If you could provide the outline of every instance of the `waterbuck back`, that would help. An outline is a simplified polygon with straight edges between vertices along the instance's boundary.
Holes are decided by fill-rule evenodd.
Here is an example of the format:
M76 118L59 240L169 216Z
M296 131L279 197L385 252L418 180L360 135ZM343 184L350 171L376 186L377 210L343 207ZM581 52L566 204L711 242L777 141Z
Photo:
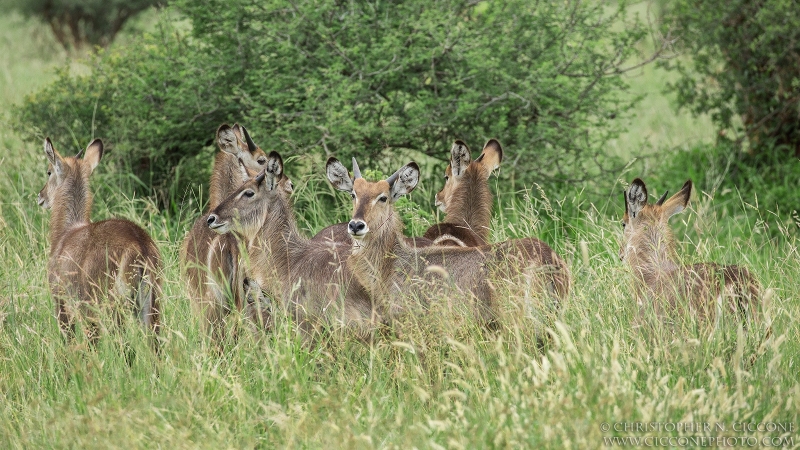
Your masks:
M44 149L49 162L47 182L39 194L38 201L41 206L51 209L50 230L50 253L48 261L48 279L56 310L56 316L63 332L72 333L78 320L86 321L84 329L91 341L95 341L97 329L101 326L99 311L106 310L120 322L126 309L134 312L141 323L155 334L159 333L159 309L161 258L154 241L141 227L127 220L111 219L93 223L89 220L93 200L88 179L103 155L103 142L97 138L85 149L83 157L62 157L54 148L50 140L45 139Z
M689 179L679 192L667 199L667 192L654 204L649 203L647 189L643 181L637 178L624 193L625 211L622 222L623 234L619 257L631 267L634 277L637 303L642 307L653 307L657 317L664 319L671 316L697 318L701 325L719 324L722 315L729 314L742 320L756 319L760 301L760 284L747 268L735 265L724 266L713 263L683 265L679 262L674 237L668 222L669 218L683 211L689 203L693 183Z

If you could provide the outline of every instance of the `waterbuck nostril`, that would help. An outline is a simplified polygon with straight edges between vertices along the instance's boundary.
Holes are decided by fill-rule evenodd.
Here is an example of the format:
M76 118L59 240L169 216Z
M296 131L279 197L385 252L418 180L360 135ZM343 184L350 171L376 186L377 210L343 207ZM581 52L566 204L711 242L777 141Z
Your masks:
M207 220L207 224L210 225L214 224L216 221L218 217L214 214L210 214Z
M357 220L359 221L353 220L351 220L348 225L349 232L354 235L358 235L362 233L366 227L366 223L363 221Z

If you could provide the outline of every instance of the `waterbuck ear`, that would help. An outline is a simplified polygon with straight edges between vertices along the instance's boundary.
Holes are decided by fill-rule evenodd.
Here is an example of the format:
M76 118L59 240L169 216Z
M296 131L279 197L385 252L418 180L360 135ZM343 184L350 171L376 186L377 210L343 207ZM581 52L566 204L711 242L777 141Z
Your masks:
M283 188L284 186L284 190L288 193L292 195L294 186L292 181L286 177L286 179Z
M63 173L63 159L54 148L49 138L46 138L44 142L44 150L50 164L53 165L54 169L56 172L57 176L61 176Z
M456 140L451 149L451 154L450 163L454 177L460 177L465 172L471 161L471 155L468 147L462 140Z
M237 156L240 150L238 143L239 140L234 130L239 127L236 123L233 128L226 124L221 124L217 131L217 143L220 149L220 150L232 155Z
M401 168L386 180L390 187L390 196L394 202L402 196L409 194L417 185L419 181L419 168L417 164L412 161Z
M632 219L635 219L647 203L647 189L642 179L636 178L631 184L625 195L626 205L626 211Z
M500 166L503 158L503 151L499 142L495 139L490 139L486 144L480 156L474 161L483 167L486 173L487 177Z
M687 206L690 199L692 187L692 180L687 180L679 192L675 194L663 203L663 217L667 219L674 215L683 211Z
M267 161L265 169L265 177L267 183L267 187L270 191L275 189L282 177L284 168L281 156L275 151L271 151L267 158Z
M103 142L99 139L94 139L87 147L84 153L83 160L88 162L90 164L90 168L93 170L97 167L102 157L104 150Z
M353 191L353 180L351 179L347 169L339 160L334 157L330 157L326 164L326 174L329 181L337 190L349 192Z

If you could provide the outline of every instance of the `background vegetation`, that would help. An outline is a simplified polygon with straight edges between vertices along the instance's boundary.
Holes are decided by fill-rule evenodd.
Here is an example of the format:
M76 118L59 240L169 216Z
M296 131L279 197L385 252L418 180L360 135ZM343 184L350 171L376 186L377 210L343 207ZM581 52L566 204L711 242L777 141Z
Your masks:
M693 56L662 61L663 66L680 74L678 79L668 84L668 89L676 94L677 105L697 114L710 114L721 138L718 155L722 164L732 164L728 185L762 194L761 200L788 213L797 208L798 192L793 188L800 183L800 61L800 10L795 2L783 0L754 1L744 0L725 2L676 0L665 3L663 27L677 37L675 46L678 51Z
M492 240L539 235L569 260L574 277L574 293L558 322L550 324L551 343L541 351L534 344L538 332L526 318L511 313L498 333L486 333L446 310L406 325L404 337L388 336L369 348L333 332L317 350L303 350L285 322L273 335L255 338L245 333L221 356L206 347L192 315L178 269L177 248L190 222L199 214L214 148L209 144L220 121L239 121L252 129L257 143L285 154L296 187L295 201L302 227L309 235L348 214L349 202L321 182L325 146L293 137L313 133L307 123L274 125L264 103L252 99L291 97L284 92L245 91L250 82L272 87L281 81L259 79L267 63L257 63L234 84L217 84L224 73L241 69L235 54L221 55L211 43L243 36L242 46L255 54L271 31L313 26L291 19L279 28L254 29L270 9L237 3L209 6L207 21L232 24L227 31L211 22L206 34L193 27L190 9L147 14L98 56L77 61L67 56L46 27L16 15L0 15L0 102L5 111L0 137L0 254L5 262L0 275L0 444L5 448L54 447L434 447L546 447L591 448L604 446L603 421L725 422L730 436L733 421L778 421L799 424L800 392L795 369L800 353L796 281L800 276L796 216L780 205L797 198L797 159L784 159L782 176L747 163L740 148L720 142L712 116L676 113L664 88L684 75L648 64L612 79L594 111L618 112L614 119L577 115L566 133L585 134L590 123L600 128L583 150L598 156L597 170L583 167L574 180L547 163L563 153L514 140L555 133L542 117L527 127L487 124L459 131L452 127L420 148L369 146L355 139L381 127L355 122L327 107L349 103L324 98L319 123L342 128L324 144L340 157L373 153L363 168L389 172L404 158L422 160L427 172L421 189L402 207L412 232L439 218L431 203L443 165L426 156L444 159L451 139L467 136L474 150L493 132L504 143L508 158L492 186L497 195ZM89 349L83 341L64 342L54 321L46 279L47 215L34 200L46 177L40 139L46 133L58 138L64 153L77 152L93 135L105 138L113 146L93 179L95 220L119 215L150 230L165 257L164 352L156 359L135 325ZM747 264L772 292L763 307L774 330L772 340L763 340L763 329L723 329L708 337L692 331L678 339L653 336L634 330L629 271L617 259L622 183L642 175L654 191L675 190L690 176L698 186L691 210L672 220L684 260ZM628 17L646 18L647 5L635 5L610 23L606 32L634 36ZM662 40L648 38L632 46L622 68L632 67L657 51ZM213 109L213 104L232 108L182 125L177 118ZM362 96L361 84L338 78L328 93L350 89ZM566 102L574 93L543 86L540 94ZM170 174L155 192L150 189L152 167ZM798 445L797 436L754 432L753 437L786 438L789 447ZM185 155L162 156L188 138ZM513 99L494 102L503 114L511 114ZM137 356L126 360L125 343L132 343ZM328 82L319 64L315 87ZM733 175L748 179L743 189L730 181ZM604 10L601 21L618 13L615 6ZM491 41L473 29L474 43ZM549 69L530 63L546 80ZM281 68L301 63L269 60ZM386 56L368 45L363 54ZM610 47L586 41L591 51ZM472 12L487 18L493 8ZM677 57L688 65L692 53ZM498 50L506 62L511 50ZM165 100L186 96L183 104ZM392 122L387 134L402 128Z
M7 11L11 10L16 11L28 17L34 17L48 26L52 32L53 36L66 51L79 51L88 46L108 46L115 38L132 17L156 5L165 3L165 1L141 0L1 0L0 7Z
M311 155L320 162L332 153L344 158L358 153L364 163L381 156L441 158L456 135L478 146L491 136L503 136L503 144L517 149L512 165L525 168L514 173L525 182L597 179L619 170L625 163L603 152L604 145L624 128L623 120L636 97L622 97L628 86L619 75L628 68L647 29L623 7L581 2L471 2L460 0L385 2L333 2L313 0L294 2L219 1L173 3L182 21L166 20L136 44L101 52L90 60L91 73L77 76L63 69L53 83L27 99L15 113L20 122L38 124L28 132L39 138L45 129L62 145L74 145L98 134L114 143L119 162L141 179L164 208L200 176L207 178L207 172L197 173L197 160L209 160L213 135L207 131L225 121L245 121L263 145L278 148L286 155Z

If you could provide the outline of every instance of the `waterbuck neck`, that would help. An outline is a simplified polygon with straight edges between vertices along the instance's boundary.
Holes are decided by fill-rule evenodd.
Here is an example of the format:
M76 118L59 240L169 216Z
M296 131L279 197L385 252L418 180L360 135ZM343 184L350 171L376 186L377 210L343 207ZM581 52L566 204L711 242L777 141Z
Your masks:
M410 254L411 250L406 244L402 232L403 225L396 212L392 210L389 216L379 225L373 229L359 242L354 242L350 258L351 270L359 282L369 291L373 298L387 300L396 260Z
M93 200L89 184L89 174L83 174L83 166L76 163L76 167L65 168L67 172L63 181L57 188L53 196L52 201L50 224L50 232L51 254L56 248L58 243L67 231L77 225L90 223L90 214Z
M659 222L655 224L645 226L636 232L629 242L626 257L635 274L640 280L649 285L654 283L663 281L666 275L674 273L678 267L674 238L667 224Z
M271 271L280 280L264 280L271 281L274 289L281 289L283 284L289 282L290 276L291 253L302 252L309 241L299 234L290 198L278 194L276 199L270 205L265 216L263 224L258 232L248 245L253 262L253 266L263 270ZM279 281L281 285L274 284L275 281Z
M242 171L239 165L238 157L222 151L218 151L215 157L210 181L209 192L209 199L207 213L215 208L226 198L239 188L246 180L242 178Z
M445 222L460 225L466 225L486 242L489 242L489 233L491 221L492 194L487 181L480 165L474 162L468 167L454 192L446 209Z

